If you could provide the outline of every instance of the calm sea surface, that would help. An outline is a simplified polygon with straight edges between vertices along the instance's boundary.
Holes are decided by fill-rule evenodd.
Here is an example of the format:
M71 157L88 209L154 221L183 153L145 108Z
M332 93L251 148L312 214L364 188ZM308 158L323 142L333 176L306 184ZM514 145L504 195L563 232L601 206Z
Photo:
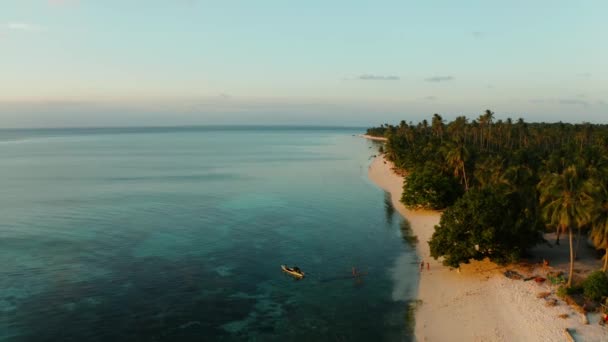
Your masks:
M415 251L402 238L402 221L385 195L366 178L369 159L376 150L369 141L353 136L362 130L307 128L143 128L117 129L0 130L0 341L347 341L410 340L406 321L408 300L414 296L418 280ZM299 282L281 272L280 264L297 265L308 274ZM352 266L367 274L357 282L350 277ZM407 265L395 270L397 258Z

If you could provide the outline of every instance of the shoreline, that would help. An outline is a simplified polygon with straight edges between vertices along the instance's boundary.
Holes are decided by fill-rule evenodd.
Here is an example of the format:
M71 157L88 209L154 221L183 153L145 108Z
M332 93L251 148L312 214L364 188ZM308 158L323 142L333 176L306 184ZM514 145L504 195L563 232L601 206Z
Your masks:
M389 139L382 137L377 137L365 134L364 134L359 135L359 136L369 140L378 141L386 142Z
M516 267L501 267L489 261L474 261L469 264L461 266L460 271L452 270L431 257L428 242L434 231L434 226L439 223L441 213L436 211L407 209L400 201L404 178L393 171L393 164L381 155L373 159L368 170L368 177L373 183L390 194L393 205L403 218L409 221L413 233L417 238L416 251L421 260L430 264L430 271L426 267L420 274L417 297L420 303L416 309L414 334L417 341L565 341L564 329L571 329L576 339L583 341L608 341L608 328L600 327L594 314L588 314L590 325L584 325L580 314L561 301L556 307L546 307L544 299L537 298L537 293L549 291L554 299L556 287L549 284L537 284L532 281L515 281L505 277L502 272ZM531 269L531 273L544 275L540 269ZM561 314L568 314L568 319L557 318Z

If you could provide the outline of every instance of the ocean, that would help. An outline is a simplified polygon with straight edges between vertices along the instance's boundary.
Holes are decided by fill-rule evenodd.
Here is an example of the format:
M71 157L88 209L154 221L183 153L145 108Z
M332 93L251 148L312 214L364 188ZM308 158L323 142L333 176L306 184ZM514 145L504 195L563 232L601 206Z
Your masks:
M371 156L377 153L377 144L357 136L363 129L308 127L180 127L176 128L125 128L0 130L0 341L411 341L408 305L415 297L418 280L416 252L405 235L408 226L391 206L390 198L366 178ZM296 280L281 271L280 264L297 265L307 274L303 280ZM398 258L407 260L408 269L394 267ZM352 278L353 266L362 276Z

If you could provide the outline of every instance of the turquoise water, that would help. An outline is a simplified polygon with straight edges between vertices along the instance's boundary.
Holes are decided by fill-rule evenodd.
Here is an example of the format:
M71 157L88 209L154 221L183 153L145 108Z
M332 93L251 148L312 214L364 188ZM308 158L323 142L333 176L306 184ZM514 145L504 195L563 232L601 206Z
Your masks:
M143 128L127 129L0 130L0 341L243 341L345 341L410 340L406 319L406 307L417 286L416 257L412 247L401 238L401 221L385 195L366 178L373 143L357 137L361 130L308 128ZM280 272L280 264L297 265L308 274L299 282ZM398 257L410 259L409 268L396 273L394 266ZM349 277L353 265L366 274L359 282Z

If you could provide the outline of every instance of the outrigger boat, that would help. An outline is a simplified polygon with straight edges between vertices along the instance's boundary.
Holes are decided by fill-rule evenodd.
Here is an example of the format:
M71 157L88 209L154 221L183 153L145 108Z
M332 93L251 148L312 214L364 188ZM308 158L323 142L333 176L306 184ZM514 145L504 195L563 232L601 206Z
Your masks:
M298 279L302 279L304 276L305 275L303 271L302 271L297 267L293 267L293 268L283 265L281 265L281 269L285 272L294 277Z

